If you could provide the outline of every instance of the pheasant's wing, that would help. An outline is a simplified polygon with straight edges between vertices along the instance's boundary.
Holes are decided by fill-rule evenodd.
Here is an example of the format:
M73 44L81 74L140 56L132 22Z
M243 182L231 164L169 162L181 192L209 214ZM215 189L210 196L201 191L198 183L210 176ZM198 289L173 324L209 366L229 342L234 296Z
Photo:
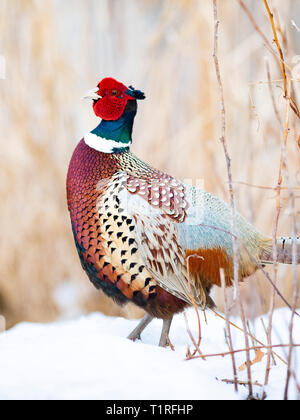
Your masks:
M205 290L195 276L189 275L187 268L187 263L184 249L180 245L175 222L174 222L164 213L150 216L136 212L133 217L134 217L136 225L136 238L142 257L147 268L151 273L159 285L170 293L182 299L190 304L194 302L200 307L204 308L207 303L212 304L211 300L207 295Z
M198 273L190 273L187 266L189 258L179 236L178 226L184 223L187 218L187 210L189 206L185 185L169 175L155 171L150 174L147 167L148 172L139 175L127 173L126 187L127 195L121 197L122 204L126 202L127 210L135 220L136 228L136 239L145 264L159 285L174 295L190 303L196 302L198 306L202 307L214 305L208 294L211 285L204 287Z
M231 286L233 275L233 242L231 209L225 202L205 191L185 184L167 175L159 174L159 177L150 179L129 175L127 181L127 190L135 199L134 207L139 201L144 203L143 212L135 211L135 217L140 244L145 259L163 287L185 296L190 301L189 281L193 291L194 298L203 302L212 285L221 285L221 268L224 273L226 284ZM255 261L259 261L264 244L264 239L241 215L236 214L236 233L239 243L239 279L250 276L257 268ZM187 274L187 264L189 269Z

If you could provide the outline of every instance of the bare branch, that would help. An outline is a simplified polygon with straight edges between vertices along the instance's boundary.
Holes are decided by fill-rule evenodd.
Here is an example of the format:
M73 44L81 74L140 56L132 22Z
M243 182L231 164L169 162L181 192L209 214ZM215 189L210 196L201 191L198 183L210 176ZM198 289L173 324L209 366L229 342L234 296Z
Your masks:
M240 293L239 282L239 272L238 249L238 239L236 236L236 209L235 198L233 188L231 162L227 147L226 136L226 115L224 97L224 93L219 64L218 55L218 36L219 24L218 15L217 0L213 0L214 20L214 50L213 55L218 85L220 94L221 121L221 135L220 140L222 144L226 160L229 185L230 202L231 206L232 214L233 249L234 273L234 283L236 288L240 311L244 329L246 332L246 324L245 315ZM246 357L247 371L249 386L249 398L253 395L252 381L251 376L250 353L246 351ZM248 349L249 346L248 337L245 332L245 344Z

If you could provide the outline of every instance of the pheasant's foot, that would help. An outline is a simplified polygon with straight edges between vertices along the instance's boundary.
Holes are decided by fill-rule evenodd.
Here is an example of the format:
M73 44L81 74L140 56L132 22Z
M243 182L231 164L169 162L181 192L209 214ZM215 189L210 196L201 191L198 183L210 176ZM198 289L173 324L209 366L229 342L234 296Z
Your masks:
M163 325L160 339L159 346L162 347L167 347L169 343L167 338L169 334L170 329L172 321L173 318L172 318L168 320L163 320Z
M145 316L133 331L131 332L127 338L133 341L136 341L137 339L141 339L141 334L143 331L149 324L153 319L149 314L146 314Z

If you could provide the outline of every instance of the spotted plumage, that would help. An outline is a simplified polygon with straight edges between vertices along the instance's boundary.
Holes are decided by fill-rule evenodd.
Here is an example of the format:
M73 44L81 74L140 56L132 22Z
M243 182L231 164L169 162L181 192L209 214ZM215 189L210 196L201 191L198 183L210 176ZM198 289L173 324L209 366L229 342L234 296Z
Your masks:
M173 315L195 302L201 309L215 305L209 295L212 287L221 285L220 269L224 272L226 286L233 285L233 243L231 209L227 204L207 192L185 184L171 176L151 167L130 152L132 128L137 108L137 99L145 99L142 93L113 80L109 78L103 80L92 94L94 112L103 119L98 127L82 139L74 151L70 164L67 179L67 197L76 247L83 267L93 284L121 304L131 301L144 309L149 315L129 338L135 339L149 322L151 317L166 319L160 344L164 345ZM258 232L238 213L235 222L238 245L239 276L241 280L255 272L260 262L269 262L272 258L272 241ZM291 241L284 239L278 242L278 253L282 262L291 262Z
M135 195L132 186L133 177L128 174L133 170L143 178L153 178L156 184L160 172L146 167L129 152L117 154L108 154L100 153L91 148L82 140L76 148L69 168L67 184L68 200L74 235L80 257L84 268L95 286L102 289L119 303L124 303L129 300L144 308L154 316L169 318L169 312L174 310L172 306L178 305L178 310L184 309L185 303L171 295L169 304L158 308L152 303L153 299L165 302L167 293L163 290L159 290L158 284L149 270L146 266L141 254L136 233L136 223L135 216L130 209ZM151 199L151 194L147 197L142 196L139 211L143 211L143 204L148 205L148 198ZM89 171L89 165L93 167L93 171ZM174 217L175 213L171 212L170 217Z

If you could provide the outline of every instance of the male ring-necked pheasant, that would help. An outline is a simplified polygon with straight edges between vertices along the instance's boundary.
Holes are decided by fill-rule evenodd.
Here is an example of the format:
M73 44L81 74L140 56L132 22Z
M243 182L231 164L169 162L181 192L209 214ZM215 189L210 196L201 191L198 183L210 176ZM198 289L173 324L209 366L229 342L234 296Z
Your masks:
M143 308L147 315L129 337L135 340L154 317L164 319L160 345L166 345L166 335L169 331L173 315L180 312L194 301L201 309L215 305L209 295L212 286L221 284L220 269L224 270L226 286L233 284L233 243L231 209L226 203L205 191L183 183L171 176L151 167L130 152L133 124L137 109L137 101L145 98L144 94L111 78L104 78L90 94L95 114L102 119L99 125L82 139L75 150L70 163L67 179L67 197L76 247L83 267L92 283L121 305L130 301ZM262 235L238 213L236 219L236 234L239 240L239 276L240 280L254 273L261 262L271 262L273 253L271 239ZM278 260L283 263L292 263L291 240L281 237L278 241ZM296 258L300 259L299 239Z

